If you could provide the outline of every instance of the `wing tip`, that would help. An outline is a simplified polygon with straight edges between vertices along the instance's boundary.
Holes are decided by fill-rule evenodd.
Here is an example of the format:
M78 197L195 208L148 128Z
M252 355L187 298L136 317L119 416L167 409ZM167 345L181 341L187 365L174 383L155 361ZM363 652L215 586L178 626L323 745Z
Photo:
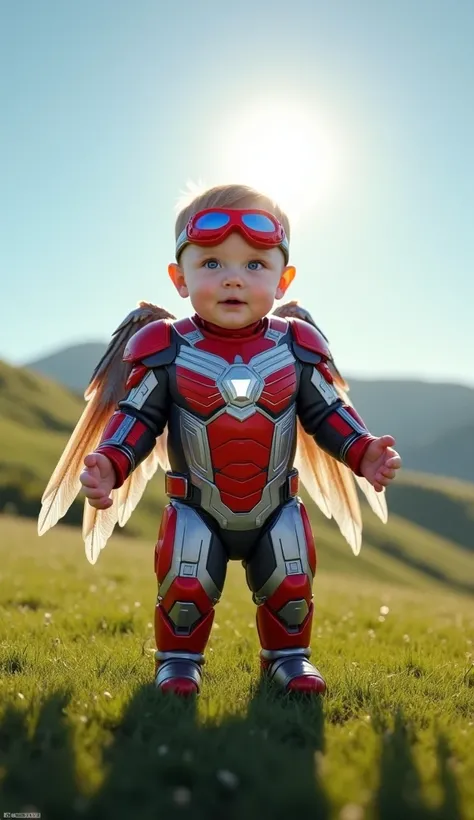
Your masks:
M52 520L48 510L42 509L38 517L37 524L37 530L38 536L42 536L56 524L58 519Z

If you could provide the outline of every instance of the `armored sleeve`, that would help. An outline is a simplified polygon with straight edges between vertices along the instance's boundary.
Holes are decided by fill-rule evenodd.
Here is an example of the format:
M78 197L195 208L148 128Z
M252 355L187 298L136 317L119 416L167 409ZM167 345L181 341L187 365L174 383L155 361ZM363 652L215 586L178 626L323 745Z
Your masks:
M96 451L107 456L114 466L116 477L115 489L121 486L132 471L148 456L155 446L156 438L161 435L167 423L169 403L169 377L166 367L148 367L140 363L132 371L127 383L131 388L125 396L118 403L115 411L107 423Z
M346 405L338 395L332 383L332 377L327 365L323 362L313 364L307 363L302 364L299 394L297 400L297 412L305 432L313 436L320 448L339 461L345 464L357 475L361 475L360 464L367 447L374 438L369 432L365 424L352 406Z

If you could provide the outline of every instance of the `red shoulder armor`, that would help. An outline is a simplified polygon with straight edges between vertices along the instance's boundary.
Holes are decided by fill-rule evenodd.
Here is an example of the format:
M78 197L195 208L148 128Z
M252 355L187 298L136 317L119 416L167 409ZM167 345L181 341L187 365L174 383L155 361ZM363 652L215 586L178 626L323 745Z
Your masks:
M171 323L166 320L157 320L149 323L139 330L130 338L125 348L123 356L123 361L128 362L136 362L146 357L159 352L169 347L171 340Z
M295 342L302 347L313 352L325 357L327 359L332 360L332 356L325 338L313 325L303 320L296 318L288 318L290 324L293 337Z

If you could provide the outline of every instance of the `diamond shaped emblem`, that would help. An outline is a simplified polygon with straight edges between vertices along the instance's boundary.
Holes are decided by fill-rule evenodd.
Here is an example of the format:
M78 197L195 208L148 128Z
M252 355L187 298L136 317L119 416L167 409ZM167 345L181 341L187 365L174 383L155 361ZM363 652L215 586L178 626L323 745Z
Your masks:
M238 360L228 367L221 377L217 379L217 385L224 398L230 407L228 408L230 411L232 404L236 409L241 408L252 405L257 401L262 391L264 384L263 379L256 373L254 369Z
M249 398L249 388L251 383L251 379L229 379L234 389L235 393L235 398L236 400Z

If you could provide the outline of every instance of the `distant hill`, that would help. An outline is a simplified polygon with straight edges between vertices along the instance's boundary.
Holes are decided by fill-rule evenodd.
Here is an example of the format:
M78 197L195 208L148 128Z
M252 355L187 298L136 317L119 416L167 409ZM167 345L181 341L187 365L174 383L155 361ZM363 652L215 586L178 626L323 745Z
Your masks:
M99 342L90 342L64 348L45 357L26 363L25 367L53 379L77 393L83 394L95 367L106 349L107 344Z
M373 433L379 435L389 432L394 435L406 468L431 473L447 475L474 482L474 436L468 433L474 424L474 389L457 385L405 380L368 380L352 379L347 375L351 388L349 396ZM63 349L45 358L28 363L28 368L51 378L82 395L93 371L105 349L106 343L92 342Z
M432 443L413 448L407 451L404 464L407 468L418 470L422 472L459 478L469 481L473 481L474 469L474 416L472 422L473 423L447 431L436 438Z

